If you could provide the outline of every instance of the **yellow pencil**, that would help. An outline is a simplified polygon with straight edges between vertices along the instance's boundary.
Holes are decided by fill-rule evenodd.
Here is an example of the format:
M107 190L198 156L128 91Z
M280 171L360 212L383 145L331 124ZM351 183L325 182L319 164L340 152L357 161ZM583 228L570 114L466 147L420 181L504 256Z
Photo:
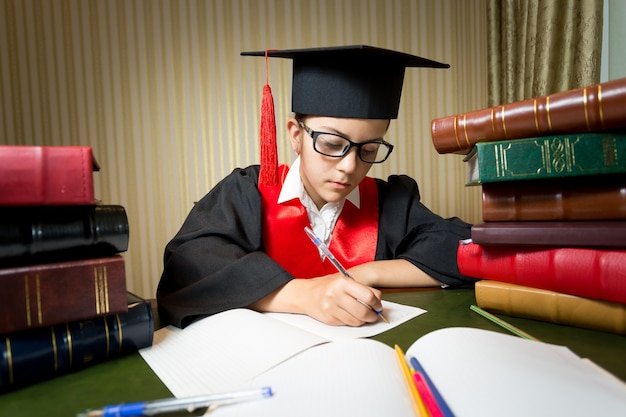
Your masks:
M397 345L395 345L395 350L399 365L400 365L402 373L409 390L412 401L415 411L418 416L431 417L413 381L410 369L406 361L404 353L401 348Z

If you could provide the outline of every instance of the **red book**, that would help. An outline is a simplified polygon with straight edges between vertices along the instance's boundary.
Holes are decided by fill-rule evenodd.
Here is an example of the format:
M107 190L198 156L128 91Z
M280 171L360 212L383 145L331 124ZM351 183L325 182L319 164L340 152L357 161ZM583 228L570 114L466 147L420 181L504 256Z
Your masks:
M459 246L457 254L458 267L461 273L467 276L504 282L584 297L626 304L626 249L620 250L564 247L543 247L536 248L509 246L481 245L470 242L462 242Z
M127 300L124 259L120 254L109 257L2 268L0 270L0 334L35 328L119 313L127 311Z
M59 205L76 205L95 204L93 180L93 171L99 171L99 166L92 153L92 148L85 146L17 146L5 145L0 147L0 206Z
M433 120L431 124L432 143L439 154L452 153L467 154L477 142L513 139L564 133L579 133L626 127L626 77L595 85L551 94L535 98L527 99Z

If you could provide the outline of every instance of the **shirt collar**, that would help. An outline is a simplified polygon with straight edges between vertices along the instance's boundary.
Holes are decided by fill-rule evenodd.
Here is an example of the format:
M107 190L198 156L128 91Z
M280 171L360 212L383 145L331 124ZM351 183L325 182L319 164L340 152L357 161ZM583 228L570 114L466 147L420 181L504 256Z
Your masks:
M277 203L279 204L297 198L301 198L306 192L300 177L300 155L294 161L291 166L284 181ZM355 205L355 207L360 208L360 197L359 188L357 185L346 198L350 202Z

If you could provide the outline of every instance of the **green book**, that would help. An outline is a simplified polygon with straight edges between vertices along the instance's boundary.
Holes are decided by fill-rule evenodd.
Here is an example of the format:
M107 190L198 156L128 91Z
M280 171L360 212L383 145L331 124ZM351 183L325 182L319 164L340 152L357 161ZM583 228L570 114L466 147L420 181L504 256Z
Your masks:
M596 132L592 133L578 133L477 143L464 160L468 167L468 177L467 186L493 182L555 178L626 173L626 133Z

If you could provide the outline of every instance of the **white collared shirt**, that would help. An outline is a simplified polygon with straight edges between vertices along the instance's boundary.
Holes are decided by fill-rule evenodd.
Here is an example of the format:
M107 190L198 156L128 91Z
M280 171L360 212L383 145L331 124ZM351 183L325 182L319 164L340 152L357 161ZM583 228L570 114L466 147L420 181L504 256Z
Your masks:
M333 229L347 199L358 208L360 208L360 200L359 187L356 187L346 198L339 202L335 203L327 203L319 210L305 189L300 176L300 157L298 156L292 164L283 184L278 200L278 204L298 198L306 209L311 226L315 234L324 241L326 245L330 245Z

